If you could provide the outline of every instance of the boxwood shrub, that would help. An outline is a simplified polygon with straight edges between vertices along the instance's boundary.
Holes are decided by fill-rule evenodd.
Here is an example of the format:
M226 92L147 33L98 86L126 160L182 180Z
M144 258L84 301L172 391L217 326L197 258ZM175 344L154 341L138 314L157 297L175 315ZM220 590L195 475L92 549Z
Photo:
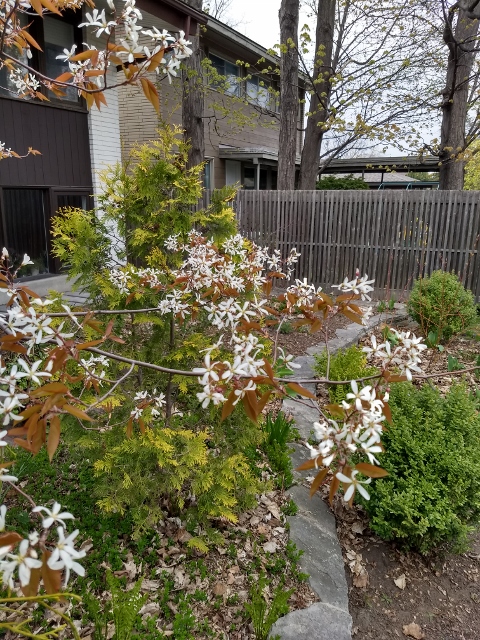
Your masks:
M380 457L380 464L389 472L389 476L373 482L370 502L363 502L371 519L371 528L382 538L397 542L401 547L425 553L438 546L445 545L457 551L465 548L469 533L480 520L480 417L473 399L462 384L457 384L443 397L437 389L427 385L419 389L408 383L393 385L391 397L393 424L388 426L383 439L385 451Z
M411 292L407 306L410 316L419 323L426 337L432 332L437 336L437 341L447 341L454 335L464 330L476 321L476 309L475 300L472 292L466 289L455 274L439 270L432 273L429 277L418 279L415 283Z

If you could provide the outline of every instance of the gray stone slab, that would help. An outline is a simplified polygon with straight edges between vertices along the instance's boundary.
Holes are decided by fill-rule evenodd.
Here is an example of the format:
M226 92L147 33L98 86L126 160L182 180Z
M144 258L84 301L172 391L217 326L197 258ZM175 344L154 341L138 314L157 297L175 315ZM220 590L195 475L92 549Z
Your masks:
M306 440L310 438L314 422L319 420L319 412L315 407L311 407L301 404L290 398L286 398L283 403L283 411L293 416L295 421L295 426L299 432L301 437Z
M287 519L290 525L290 539L304 552L299 561L301 571L309 574L309 584L322 601L348 612L348 592L343 559L338 539L333 536L311 518L299 512L296 516L291 516Z
M330 535L336 542L337 539L337 531L335 518L327 505L318 493L310 497L308 488L304 486L293 486L287 492L296 504L298 508L298 514L310 519L326 533ZM307 473L313 475L317 472L312 470Z
M283 640L351 640L352 620L348 612L337 609L322 602L318 602L305 609L294 611L279 619L273 626L270 632L271 639L278 635Z

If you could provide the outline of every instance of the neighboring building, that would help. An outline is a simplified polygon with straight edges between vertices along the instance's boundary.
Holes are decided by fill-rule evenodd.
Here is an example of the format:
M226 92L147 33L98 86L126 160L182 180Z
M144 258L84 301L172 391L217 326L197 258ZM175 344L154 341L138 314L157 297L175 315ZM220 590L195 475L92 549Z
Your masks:
M200 30L201 53L210 59L212 66L220 75L231 79L231 83L207 92L204 112L206 170L205 175L205 187L212 188L239 183L246 189L276 189L278 157L278 100L265 88L272 85L275 92L279 87L270 75L255 75L251 70L262 57L266 61L260 65L259 71L268 66L277 68L279 60L265 49L240 33L209 16L206 26ZM147 142L154 138L160 121L158 115L136 87L127 86L120 89L120 126L124 158L135 143ZM176 77L170 86L166 77L159 81L157 76L152 76L152 81L158 81L161 108L160 119L167 123L182 125L181 105L182 91L181 79ZM302 144L303 102L298 112L297 159L299 163ZM144 22L151 24L161 30L172 28L166 21L144 14ZM242 117L251 120L249 124L241 126ZM246 69L239 61L252 65ZM300 98L304 98L304 90L299 89ZM250 79L241 80L248 75L253 75ZM271 114L265 114L265 109L269 110Z
M438 187L438 182L430 181L421 181L402 173L390 172L374 172L370 173L355 173L351 174L341 173L336 173L334 178L356 178L364 180L368 185L371 190L387 189L400 190L427 189L436 190Z
M379 157L334 159L323 170L322 175L334 175L339 178L348 177L361 178L368 184L370 189L387 189L402 190L421 189L434 190L438 189L438 182L429 180L421 180L409 176L406 174L414 172L427 174L438 171L438 158L431 156L405 156L401 157L381 156Z
M74 89L68 91L66 97L60 100L45 90L50 102L20 99L0 88L0 140L22 155L31 147L41 152L42 156L30 156L21 160L12 158L0 162L0 248L6 246L12 255L27 252L35 263L30 271L32 275L57 272L60 264L51 256L50 235L51 220L58 208L65 206L88 207L93 194L98 190L98 171L121 158L120 126L117 90L108 91L107 98L108 106L99 111L93 108L89 113ZM82 22L81 12L65 12L63 19L53 15L33 18L30 31L42 48L41 52L33 50L32 66L49 76L56 77L68 69L68 65L55 57L76 43L80 49L87 36L77 25ZM206 23L205 17L179 0L136 0L139 8L167 21L170 28L192 34L196 33L198 23ZM0 69L0 85L8 89L9 81L6 71ZM88 30L89 42L98 45L99 40ZM99 9L107 6L102 0L96 4ZM113 80L117 73L113 69ZM148 18L142 23L148 25Z

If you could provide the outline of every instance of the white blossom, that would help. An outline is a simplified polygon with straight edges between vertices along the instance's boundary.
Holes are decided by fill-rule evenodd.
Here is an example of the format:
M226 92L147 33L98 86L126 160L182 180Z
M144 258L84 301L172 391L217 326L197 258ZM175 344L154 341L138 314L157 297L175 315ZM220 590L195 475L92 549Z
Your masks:
M79 532L78 528L65 538L63 527L58 527L58 541L47 562L48 566L54 570L60 570L65 569L64 587L68 583L71 570L82 577L85 575L85 570L76 560L83 558L87 553L83 550L76 550L74 547L74 541Z
M336 472L336 478L348 486L344 494L344 501L347 502L352 498L356 489L367 501L371 497L363 485L371 483L371 477L366 480L362 481L357 478L358 472L357 470L353 470L350 477L340 472Z
M42 566L42 562L36 558L32 557L31 553L29 540L25 539L20 543L18 553L16 554L8 553L6 557L10 560L0 562L0 571L3 575L3 583L7 586L14 587L13 580L13 574L18 567L18 573L21 587L24 587L30 583L31 569L37 569Z
M57 502L55 502L51 510L43 506L38 506L33 509L31 513L37 513L44 512L47 517L43 519L42 525L44 529L48 529L55 523L59 523L66 527L64 520L70 519L74 519L74 517L71 513L67 512L61 512L61 505Z

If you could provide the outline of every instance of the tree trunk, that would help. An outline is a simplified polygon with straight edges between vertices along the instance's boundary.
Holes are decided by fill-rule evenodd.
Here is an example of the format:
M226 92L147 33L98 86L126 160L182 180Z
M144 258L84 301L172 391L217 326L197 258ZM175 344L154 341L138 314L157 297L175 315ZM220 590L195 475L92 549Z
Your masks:
M479 27L479 20L469 18L464 10L459 11L454 33L452 29L453 14L449 15L445 28L443 38L449 49L445 88L443 92L441 135L439 158L440 162L439 175L439 190L463 190L465 162L462 158L467 145L465 134L468 106L469 80L471 75L475 57L476 39Z
M182 96L182 124L184 131L184 137L190 146L188 157L188 168L193 167L204 161L205 153L204 124L203 118L204 109L203 73L201 61L200 39L198 31L196 36L184 36L192 42L192 55L184 60L185 68L182 74L183 89ZM202 0L185 0L187 4L198 10L202 10Z
M302 190L314 190L316 186L321 145L325 129L325 124L328 118L328 109L331 92L332 59L336 0L318 0L318 4L315 48L316 56L312 79L313 85L304 144L302 152L299 183L298 188Z
M293 190L295 186L295 168L298 114L299 105L298 96L298 33L299 11L299 0L283 0L279 12L281 52L280 73L280 96L281 100L278 161L277 188L281 190Z

